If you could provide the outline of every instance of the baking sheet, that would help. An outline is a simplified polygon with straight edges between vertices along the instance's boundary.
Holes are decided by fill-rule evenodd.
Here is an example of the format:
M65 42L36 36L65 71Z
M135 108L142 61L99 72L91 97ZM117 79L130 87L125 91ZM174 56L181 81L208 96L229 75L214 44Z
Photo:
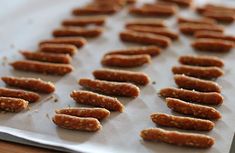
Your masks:
M152 64L129 70L146 72L156 84L151 83L145 87L141 87L141 95L135 99L127 98L118 98L126 107L124 113L112 112L110 118L102 122L103 127L99 132L93 133L81 132L68 130L56 127L51 120L55 109L62 108L69 106L79 106L68 96L72 90L82 88L75 83L79 78L84 77L92 78L92 71L98 68L101 68L100 61L104 53L110 50L123 48L135 45L122 43L119 39L118 34L123 28L124 22L134 17L127 15L127 10L124 10L108 19L104 34L97 39L90 39L88 44L77 53L73 59L72 64L75 68L73 72L63 77L48 76L32 73L21 72L13 70L7 63L15 60L22 59L18 52L19 49L36 50L38 41L52 37L50 34L54 28L59 27L62 20L71 17L70 12L72 8L82 5L89 1L69 0L58 0L54 1L42 0L17 0L11 1L5 0L1 0L0 21L0 51L1 57L0 76L10 75L19 76L28 76L39 77L43 79L53 81L56 86L56 91L53 95L58 99L58 103L54 101L54 98L50 99L51 95L42 95L40 102L34 104L30 104L30 110L15 114L11 113L4 113L0 114L0 132L5 133L24 139L24 141L14 140L46 147L51 146L59 150L64 150L70 152L88 152L105 153L134 152L149 153L153 152L158 153L166 152L183 153L193 153L197 152L204 153L225 153L229 152L235 126L235 110L234 96L235 86L235 60L234 62L235 55L234 50L227 54L210 54L221 57L225 62L225 75L216 81L222 86L222 93L224 97L224 101L223 105L218 107L223 116L222 120L217 121L214 129L210 132L200 132L211 136L216 139L216 143L212 148L204 150L182 147L178 147L162 143L150 142L143 142L138 133L145 128L155 127L149 117L152 112L160 112L179 115L170 111L165 104L163 100L156 94L160 89L166 87L176 87L171 71L171 67L178 64L177 60L178 56L188 54L206 54L194 51L190 46L192 39L181 35L179 41L174 42L171 47L163 51L161 55L153 59ZM177 25L174 18L170 18L165 21L173 30L177 31ZM226 33L231 34L235 34L235 25L227 25ZM183 10L178 14L190 17L195 15L191 11ZM235 5L233 1L226 1L229 4ZM220 3L226 4L225 1L216 1ZM207 1L196 1L201 4ZM1 81L0 86L5 86Z

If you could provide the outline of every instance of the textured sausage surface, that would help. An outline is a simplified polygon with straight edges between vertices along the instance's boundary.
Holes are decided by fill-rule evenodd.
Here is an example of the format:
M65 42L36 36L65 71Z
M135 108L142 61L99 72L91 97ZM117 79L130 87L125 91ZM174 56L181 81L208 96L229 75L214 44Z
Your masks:
M183 75L175 75L174 78L175 82L180 88L194 90L204 92L216 92L220 93L221 92L221 88L216 82L205 80L200 79L196 78Z
M105 108L111 111L116 111L123 112L124 108L124 107L120 101L116 98L111 97L107 96L106 96L92 92L88 91L74 91L69 95L78 103L88 105L99 107Z
M142 72L136 72L123 70L107 69L100 69L93 71L93 75L96 79L109 81L124 82L131 82L135 84L143 85L147 85L148 84L150 80L147 74L146 74Z
M189 117L182 117L178 116L170 115L163 113L155 113L151 115L151 117L152 121L158 125L168 127L173 127L181 129L190 130L208 131L212 130L214 126L214 123L208 120L202 119L197 119Z
M121 96L128 97L135 97L139 96L140 92L139 88L137 86L130 83L111 82L110 81L94 80L85 78L81 78L79 81L79 85L80 85L91 90L99 92L104 94L111 95Z
M110 114L110 113L107 109L101 108L93 108L77 107L67 107L69 108L65 108L56 110L56 113L59 114L64 114L80 117L88 117L97 118L95 119L101 120L107 118Z
M27 108L28 106L28 101L18 98L4 97L0 97L0 110L12 112L19 112Z
M44 81L40 79L32 78L18 77L14 77L6 76L1 78L7 85L20 88L34 91L42 93L51 93L55 91L55 87L53 83Z
M97 119L88 117L79 117L63 114L56 114L52 119L55 124L60 127L67 129L83 131L93 132L98 131L102 127L100 123Z
M207 106L195 104L190 103L186 102L183 101L178 99L172 98L166 98L166 102L168 107L174 111L182 114L189 115L200 118L215 120L216 120L221 118L221 114L215 108Z
M140 135L144 140L153 141L155 140L163 142L170 144L181 146L195 147L200 148L207 148L211 147L214 143L215 139L206 135L200 134L188 133L173 131L169 131L158 128L148 128L150 129L145 129L141 131Z
M128 68L135 67L143 66L143 65L151 62L151 56L150 56L147 54L143 54L141 55L130 55L132 56L124 55L107 55L103 57L102 62L101 60L102 65L113 67L124 67Z
M184 89L172 88L168 87L170 88L164 88L160 90L160 95L167 98L176 98L189 102L193 102L208 105L218 105L223 103L223 96L220 94L216 92L201 92L189 90Z

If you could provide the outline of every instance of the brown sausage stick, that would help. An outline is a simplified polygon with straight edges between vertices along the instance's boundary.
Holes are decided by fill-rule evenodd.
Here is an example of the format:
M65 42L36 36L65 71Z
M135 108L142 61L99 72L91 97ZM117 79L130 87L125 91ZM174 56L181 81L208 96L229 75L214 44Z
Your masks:
M214 138L208 136L203 134L185 133L184 132L170 131L165 130L158 128L150 128L141 131L140 135L144 140L151 141L160 141L166 143L180 146L184 146L200 148L210 148L214 143Z
M39 44L40 46L44 44L49 44L47 43L52 44L67 44L74 45L79 48L83 46L87 43L86 39L85 39L81 37L58 37L60 38L56 38L45 40L39 43L41 44Z
M178 7L175 5L170 5L162 3L144 3L141 8L140 6L139 9L146 10L144 9L148 10L147 13L150 9L151 10L150 13L153 13L154 16L155 12L158 13L161 13L158 15L163 16L170 16L176 14L178 10ZM137 8L139 7L134 7Z
M163 27L157 27L141 26L131 26L126 28L129 30L136 31L136 32L149 33L156 34L160 35L165 36L173 40L179 39L178 38L178 34L175 32Z
M28 106L28 101L18 98L2 97L0 97L0 110L11 112L19 112L26 109Z
M106 18L105 16L89 16L85 17L80 17L69 19L64 20L62 23L63 26L83 26L94 25L101 26L105 24Z
M93 28L89 28L75 27L64 27L56 29L53 32L53 36L56 37L74 37L78 36L91 38L96 37L98 37L103 31L103 29L98 27Z
M197 56L187 55L183 55L185 56L180 56L179 58L179 62L182 64L196 66L211 67L211 66L220 67L220 68L224 66L224 62L222 60L215 56Z
M216 83L212 81L203 80L192 77L187 76L183 75L175 75L174 78L175 82L180 88L194 90L202 92L216 92L220 93L221 91L221 87Z
M51 93L55 91L55 87L53 83L44 81L40 79L31 78L17 77L2 77L1 79L8 85L13 87L17 87L23 89L30 90L42 93Z
M224 35L223 33L214 32L208 31L199 31L195 33L194 36L194 37L199 38L207 38L220 39L230 41L234 43L235 43L235 36Z
M148 2L143 4L142 7L145 8L152 8L159 9L157 8L163 9L167 8L167 9L171 10L169 9L177 11L178 8L177 5L171 3L161 2L157 1L159 2L154 3L150 3Z
M36 93L22 90L16 89L5 88L1 87L0 90L0 97L4 97L19 98L25 100L29 102L35 102L39 100L40 99L40 95Z
M164 48L168 47L171 43L171 39L170 39L167 37L160 35L152 34L148 33L144 33L136 32L127 30L120 33L120 39L124 42L128 42L141 44L150 45L155 45Z
M76 102L81 104L90 105L92 106L105 108L111 111L116 111L123 112L124 108L124 107L120 101L116 98L111 98L113 97L106 96L92 92L86 91L73 91L70 95Z
M100 123L97 119L88 117L79 117L73 116L62 114L56 114L52 119L55 124L60 127L67 129L83 131L93 132L98 131L102 127Z
M77 54L77 50L76 46L68 44L51 44L50 43L46 44L40 45L40 51L43 52L47 53L62 54L70 54L68 55L73 56L76 52Z
M166 98L167 105L170 109L174 111L182 114L189 115L200 118L215 120L222 118L220 112L215 109L215 108L207 106L185 102L181 100L172 98Z
M181 129L190 130L207 131L209 131L213 129L214 127L214 123L208 120L201 119L197 119L189 117L183 117L171 115L166 114L162 113L155 113L151 115L151 117L152 121L158 125L168 127L173 127Z
M147 54L151 56L156 56L160 54L161 53L161 49L159 47L155 46L146 46L142 47L132 47L125 49L111 51L105 54L105 56L108 55L138 55Z
M202 13L208 10L222 11L229 12L235 12L235 8L231 7L218 5L212 4L207 4L201 8L199 8L201 7L197 8L198 13Z
M159 0L161 1L175 4L179 6L180 7L190 7L192 3L192 0Z
M71 61L71 59L69 55L58 54L48 53L38 52L24 51L20 51L21 54L27 59L32 60L45 62L58 63L69 64Z
M100 69L93 71L93 75L96 79L109 81L124 82L130 82L139 85L147 85L150 81L150 80L147 74L140 72L127 71L123 70L107 69Z
M228 52L234 47L234 43L230 41L224 40L215 39L211 38L200 38L196 40L191 44L193 48L200 51L216 52L225 53L223 52Z
M138 19L128 21L125 25L126 29L127 27L136 26L141 26L156 27L166 27L166 26L163 20L151 18L147 19L140 19L142 20Z
M75 9L72 11L73 15L77 16L82 15L108 15L113 14L119 10L112 8L109 9L109 8L100 9L102 8L78 8L76 9Z
M130 83L111 82L109 81L93 80L85 78L83 78L79 80L79 84L84 87L89 89L95 91L108 95L118 96L131 97L135 97L139 96L140 92L139 88L137 86Z
M114 67L124 67L128 68L135 67L143 66L144 64L151 63L151 58L150 56L146 54L141 54L143 55L130 55L132 56L124 55L107 55L103 57L102 62L101 60L102 65Z
M203 15L203 16L214 19L220 22L229 23L230 23L234 22L235 18L234 14L235 12L225 11L211 10L207 10L201 14Z
M218 25L211 25L199 24L187 23L183 23L179 25L179 30L184 34L189 35L193 35L195 32L203 30L209 31L222 32L224 31L223 27L222 27Z
M59 64L43 62L34 61L26 60L20 60L22 61L18 61L11 63L11 65L14 69L23 71L32 72L47 74L56 75L64 75L71 72L73 69L73 67L71 65L67 64Z
M178 19L178 23L180 24L184 23L199 24L203 24L212 25L216 24L216 21L213 19L207 18L193 19L180 17Z
M129 13L134 15L143 16L168 16L166 17L174 15L177 11L177 9L173 6L161 5L155 4L157 5L149 6L150 5L146 6L147 5L140 7L130 7L129 9Z
M136 0L126 0L126 3L129 4L134 4L138 1Z
M224 74L221 68L215 67L207 67L193 66L184 65L180 66L175 66L172 68L172 72L175 74L184 74L188 76L196 77L197 78L208 79L212 79L217 78L223 75Z
M106 7L111 7L109 6L113 7L115 6L116 7L123 7L127 4L126 0L114 0L110 1L98 0L94 0L94 1L88 4L87 6L90 7L88 6L92 6L103 7L101 6Z
M83 107L85 108L79 107L67 107L69 108L65 108L57 110L56 111L57 114L64 114L73 116L82 117L90 117L95 118L99 120L101 120L107 118L110 114L110 113L107 109L101 108L87 108Z
M223 31L215 31L203 30L199 30L193 33L195 34L192 36L196 37L194 36L198 33L214 33L212 34L216 33L215 34L225 35Z
M222 10L235 12L235 8L233 7L225 6L221 5L223 6L220 5L212 4L206 4L206 8L207 8L211 9L209 8L216 10Z
M160 95L163 97L168 98L175 98L189 102L198 103L208 105L219 105L223 103L223 96L221 94L214 92L205 93L203 92L193 91L184 89L170 88L164 88L160 90Z

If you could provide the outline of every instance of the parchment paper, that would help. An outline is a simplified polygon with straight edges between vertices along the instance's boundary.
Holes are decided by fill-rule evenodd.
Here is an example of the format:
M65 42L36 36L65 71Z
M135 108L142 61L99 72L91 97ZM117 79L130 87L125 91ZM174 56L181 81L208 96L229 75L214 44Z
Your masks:
M28 76L39 77L43 79L53 81L56 86L56 92L53 94L59 101L54 103L54 99L47 99L52 95L42 95L41 101L34 104L30 104L30 110L24 111L16 114L10 113L4 113L0 114L0 132L14 136L14 139L3 136L0 138L28 144L36 144L41 146L74 152L119 153L129 152L134 153L138 152L145 153L160 153L164 152L169 153L228 153L231 144L235 126L235 110L234 94L235 88L235 60L234 62L235 55L234 50L227 54L210 54L221 57L225 62L225 75L216 81L222 86L222 93L224 97L224 103L217 109L222 113L223 118L216 122L215 128L210 132L200 132L211 136L216 139L216 143L212 148L204 150L173 146L168 144L153 142L143 142L138 133L145 128L155 127L150 118L150 114L154 112L160 112L179 115L170 111L162 99L156 94L160 89L166 87L177 87L174 83L171 67L178 64L177 59L180 55L191 54L209 54L196 52L190 46L191 38L180 35L180 39L172 44L172 46L162 52L160 56L154 58L151 64L130 70L146 72L156 84L151 83L145 87L141 87L141 95L135 99L127 98L118 98L126 107L123 113L112 112L110 118L102 122L103 127L99 132L91 133L68 130L56 127L51 120L55 109L62 108L69 106L79 106L68 96L72 90L82 88L76 83L79 78L84 77L92 78L92 71L98 68L101 68L100 61L104 53L110 50L123 48L135 45L122 43L119 39L118 34L123 28L124 22L135 17L127 15L127 10L125 9L119 13L110 17L105 27L105 31L103 35L96 39L90 39L88 44L77 53L73 59L72 64L75 68L73 72L63 77L48 76L32 73L16 71L6 64L15 60L23 59L19 53L17 53L19 49L36 50L39 40L51 38L51 32L54 28L59 27L62 20L70 17L72 8L83 5L89 1L69 0L15 0L11 1L7 0L1 0L0 21L0 51L1 57L0 76L12 75L17 76ZM167 24L174 30L178 29L174 16L166 20ZM235 35L234 24L227 26L226 33ZM177 15L192 16L196 16L192 11L184 10ZM197 1L201 4L208 1ZM235 5L233 1L227 4ZM217 1L224 4L226 1ZM1 81L0 86L5 86Z

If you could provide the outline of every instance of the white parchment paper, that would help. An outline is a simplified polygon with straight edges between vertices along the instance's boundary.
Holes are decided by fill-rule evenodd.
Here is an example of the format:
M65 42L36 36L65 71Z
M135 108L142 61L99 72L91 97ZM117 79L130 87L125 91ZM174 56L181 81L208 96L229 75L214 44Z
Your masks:
M222 93L224 97L224 101L223 105L218 107L223 116L222 120L217 121L214 129L210 132L200 132L209 135L216 139L216 143L212 148L204 150L173 146L168 144L152 142L143 142L138 133L145 128L155 127L149 117L152 112L161 112L179 115L170 111L165 104L163 100L157 94L158 90L164 87L175 87L171 67L178 64L177 59L180 55L189 54L208 54L194 51L190 46L192 39L181 35L179 40L173 43L171 47L163 51L161 55L153 59L152 64L130 70L146 72L156 84L151 83L145 87L141 87L141 95L135 99L127 98L118 98L126 107L124 113L119 113L113 112L109 118L102 122L103 128L99 132L93 133L81 132L68 130L56 127L51 120L55 109L62 108L69 106L79 106L68 96L72 90L82 88L76 83L79 78L84 77L92 78L92 71L98 68L101 68L100 61L103 54L110 50L123 48L134 45L122 43L119 39L118 34L123 28L124 22L134 17L127 15L126 9L110 17L105 27L105 31L103 35L96 39L90 39L88 44L77 53L73 59L72 65L76 68L73 72L63 77L47 76L38 74L15 71L5 63L24 58L18 53L18 49L36 50L39 40L51 38L51 32L54 28L59 27L62 20L70 17L72 8L83 5L88 1L74 0L1 0L0 21L0 53L1 57L0 76L10 75L19 76L28 76L39 77L46 80L55 82L56 88L54 95L59 101L54 103L54 99L47 99L52 95L42 95L40 102L34 104L30 104L30 110L24 111L16 114L10 113L0 114L0 132L10 134L18 139L8 139L24 143L37 143L41 146L74 152L118 153L122 152L160 153L164 152L169 153L228 153L234 133L235 124L234 120L235 116L235 104L234 100L235 82L235 55L234 50L227 54L210 54L221 57L225 62L225 75L216 81L222 86ZM166 22L173 30L177 31L178 27L175 21L175 16L166 20ZM178 15L182 15L190 17L196 16L192 11L186 10L181 10ZM235 24L226 26L226 33L235 35ZM198 1L199 5L207 1ZM227 3L235 5L233 0ZM224 0L217 2L226 4ZM0 86L5 86L1 81ZM24 141L18 138L26 139Z

